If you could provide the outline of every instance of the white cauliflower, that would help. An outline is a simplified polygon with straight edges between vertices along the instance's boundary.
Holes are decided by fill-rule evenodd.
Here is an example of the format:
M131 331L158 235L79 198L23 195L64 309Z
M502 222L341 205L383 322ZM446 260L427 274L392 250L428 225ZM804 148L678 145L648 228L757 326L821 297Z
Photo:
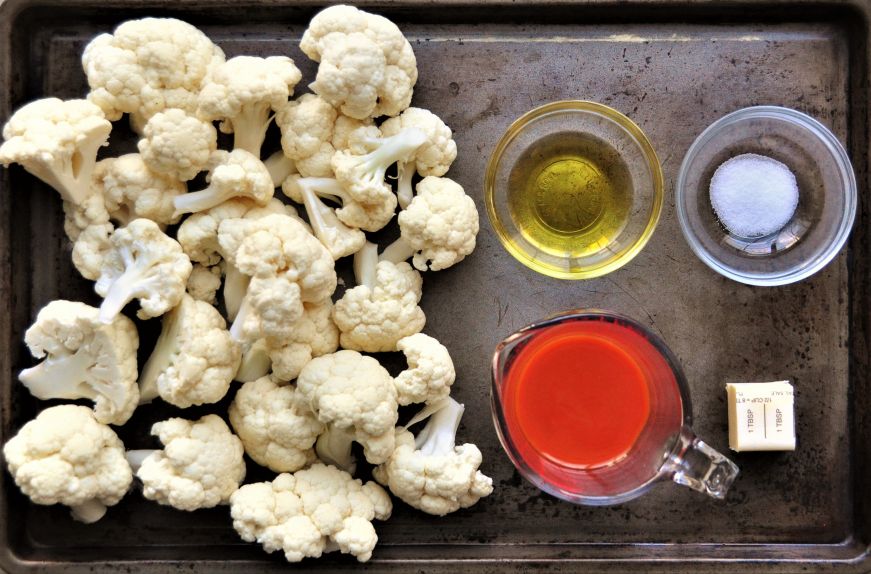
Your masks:
M221 266L217 265L210 267L197 263L193 267L192 271L187 283L187 291L189 295L195 299L214 305L217 303L217 292L220 288L222 275Z
M382 260L397 262L403 261L413 256L414 267L422 271L429 269L435 271L447 268L459 262L474 250L479 227L478 214L474 201L466 195L462 187L450 179L430 176L423 179L417 186L417 194L408 207L398 215L401 237L385 249L381 256Z
M418 173L422 176L444 176L457 156L457 148L450 129L441 119L430 111L420 108L410 107L396 117L388 119L380 127L382 134L387 137L398 134L404 129L412 127L420 129L426 133L428 139L412 155L398 163L397 197L400 208L406 209L413 198L412 179L414 174Z
M313 60L320 63L316 79L310 86L312 90L348 116L359 119L384 115L395 116L408 107L418 75L415 55L411 46L397 26L384 17L365 12L348 5L336 5L322 10L311 21L300 43L301 50Z
M106 213L107 221L100 224L95 224L87 226L79 232L73 244L72 259L74 265L84 278L95 281L99 278L105 257L112 249L110 238L114 232L114 225L108 221L108 213Z
M187 281L192 269L191 263L177 242L160 231L157 224L147 219L135 219L126 226L117 230L110 239L113 248L104 257L100 276L95 285L95 291L104 298L100 311L99 319L106 323L113 321L127 303L135 298L139 300L141 307L136 316L142 320L162 315L177 305L184 294Z
M152 425L151 434L157 436L164 446L164 450L128 450L127 457L143 485L143 494L147 499L182 510L191 511L228 503L232 494L238 489L245 476L244 450L241 441L230 430L224 421L216 415L207 415L195 421L175 417Z
M339 150L333 155L331 163L336 179L354 201L365 204L380 204L388 201L393 194L391 187L385 181L386 171L392 164L405 161L413 155L417 149L428 141L427 132L416 127L408 127L391 136L373 141L373 150L361 155L354 150Z
M15 112L3 128L4 141L0 148L0 164L6 166L16 163L57 191L63 200L66 217L65 230L72 241L76 240L80 231L93 224L107 223L109 219L100 194L91 186L98 150L106 144L111 127L100 108L85 100L73 100L63 101L56 98L46 98L29 103Z
M366 460L376 465L386 461L395 446L393 428L398 417L397 393L392 378L376 359L350 350L341 351L312 359L302 370L297 379L297 388L322 423L348 433L349 441L354 440L363 446ZM319 445L318 454L325 452Z
M405 354L409 368L400 373L394 380L397 389L399 405L404 405L415 403L435 403L448 397L455 378L455 369L447 348L434 338L421 332L398 340L396 347Z
M186 192L186 185L173 178L150 170L140 154L128 154L115 158L108 158L97 163L94 175L94 184L102 193L106 207L112 219L124 225L137 218L145 218L156 222L161 228L179 222L180 216L174 213L174 198Z
M309 468L292 474L282 473L272 481L244 485L231 496L231 513L234 528L244 541L261 543L266 552L282 551L289 562L298 562L307 557L319 557L325 552L336 550L353 555L362 563L370 558L378 538L372 523L372 519L387 520L392 512L392 504L386 492L374 482L363 483L345 472L330 466L316 464Z
M219 150L212 154L209 161L209 173L206 178L210 185L205 189L178 196L174 199L175 211L179 214L199 212L218 205L232 198L249 198L259 205L264 206L273 198L274 188L271 176L267 168L257 157L242 149L236 149L231 152Z
M395 213L397 202L396 196L391 192L379 202L369 204L359 202L350 195L335 178L298 178L292 175L283 181L282 192L294 201L305 204L306 210L313 222L313 230L333 253L342 253L356 246L358 240L355 228L372 232L380 230L392 220ZM338 222L326 211L327 206L315 203L317 197L323 197L341 205L335 212Z
M165 401L181 408L219 401L228 391L240 361L241 350L238 344L231 339L224 320L218 311L208 303L196 300L185 294L178 305L163 317L162 330L150 357L144 366L140 380L141 403L149 402L159 395Z
M16 484L34 503L43 505L62 504L71 507L74 519L92 524L104 516L107 506L114 506L124 497L132 482L132 471L125 457L123 443L108 426L97 422L92 411L86 407L73 405L62 405L45 409L33 420L24 425L18 433L3 446L3 455Z
M332 173L330 162L334 150L331 141L338 112L325 100L313 94L305 94L287 103L276 112L275 121L281 131L281 143L284 155L293 160L297 170L306 176L329 177Z
M111 34L101 34L89 42L82 55L82 63L91 91L87 98L105 111L107 119L118 120L124 112L132 114L134 126L144 123L156 113L169 108L179 108L194 116L197 108L197 95L211 69L224 62L224 54L204 33L188 23L173 18L145 18L123 22Z
M41 309L34 323L25 333L25 342L33 356L44 360L36 366L21 371L19 378L34 397L41 399L89 399L94 401L96 418L100 423L122 425L130 418L139 401L139 389L137 385L137 352L139 341L137 330L132 321L120 315L107 325L99 321L99 309L77 302L56 299Z
M142 136L138 143L138 148L143 160L151 170L181 181L188 181L207 168L211 154L217 150L217 132L211 123L190 115L182 109L172 108L154 114L143 127Z
M388 461L374 469L373 475L377 481L389 488L392 493L411 506L429 514L443 516L462 508L470 507L493 491L492 479L478 470L483 459L480 450L473 444L455 445L456 432L464 410L463 406L452 399L448 398L440 403L427 408L407 425L415 424L425 417L431 417L416 438L406 429L397 429L396 448Z
M289 215L294 212L291 207L284 204L274 197L263 208L247 198L234 198L204 211L191 215L178 228L177 237L182 248L192 261L207 266L214 267L221 263L221 270L225 276L223 294L224 303L229 321L234 319L247 289L250 277L240 272L236 267L225 260L218 238L218 228L224 219L255 218L274 213Z
M291 385L279 386L268 376L245 383L237 392L229 408L229 417L233 428L241 440L247 454L257 463L275 472L294 472L315 461L313 445L325 427L311 411L302 395Z
M387 261L378 261L376 245L369 243L355 255L354 268L358 285L346 291L341 299L335 303L333 318L341 333L340 344L344 348L370 352L394 351L399 340L423 330L426 320L424 312L418 305L422 295L422 279L419 273L406 263L395 264Z
M243 149L258 157L267 129L273 118L273 110L278 109L288 101L301 77L301 73L290 58L282 56L265 57L239 56L226 61L212 70L200 92L198 114L209 121L221 120L221 132L234 134L234 149Z
M333 306L331 299L318 303L305 303L303 315L290 328L289 338L280 342L271 341L271 346L266 339L261 339L248 346L243 356L242 364L236 374L236 380L244 382L255 380L271 372L277 380L287 381L295 379L303 367L314 357L335 352L338 348L339 332L331 318Z
M313 94L304 94L277 110L275 120L281 131L281 142L284 155L293 162L297 171L304 177L331 177L333 173L331 165L331 159L336 150L354 147L360 139L380 137L380 133L371 120L361 121L341 114L323 98Z
M294 323L303 315L303 303L317 303L329 299L336 287L337 279L332 258L327 250L298 220L284 214L270 214L256 219L226 219L220 223L218 237L220 246L228 262L252 278L231 330L235 339L249 343L261 338L272 339L280 344L289 338Z
M345 225L337 215L335 209L324 204L320 199L317 191L320 185L325 182L328 190L335 180L327 178L301 178L295 175L291 175L285 179L282 185L282 192L293 201L304 205L315 236L329 251L334 259L338 259L356 252L362 247L366 240L365 234L358 229Z

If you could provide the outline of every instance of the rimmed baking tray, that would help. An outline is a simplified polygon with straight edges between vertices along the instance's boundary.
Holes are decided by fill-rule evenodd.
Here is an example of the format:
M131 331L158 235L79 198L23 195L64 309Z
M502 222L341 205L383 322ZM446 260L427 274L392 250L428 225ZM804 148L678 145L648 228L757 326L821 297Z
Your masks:
M436 572L547 571L788 572L812 569L868 572L869 518L869 357L868 70L869 2L630 1L505 3L480 1L362 3L396 21L413 43L421 72L413 103L437 112L454 130L460 154L450 173L477 202L483 218L477 251L460 265L425 277L426 331L448 344L459 372L454 395L468 407L459 438L479 444L497 491L475 507L438 520L397 504L394 518L378 527L381 542L366 570ZM743 470L726 503L663 484L641 500L610 508L581 508L546 497L520 478L501 451L489 417L489 358L495 344L512 331L551 312L580 306L608 308L633 316L661 334L682 362L691 385L697 432L718 449L727 450L725 382L790 378L796 386L798 449L793 453L744 453L733 457ZM697 261L679 233L671 191L681 158L696 135L723 114L757 103L796 107L822 121L847 145L858 175L861 207L848 249L821 273L799 284L777 288L753 288L725 280ZM630 265L596 281L567 282L536 275L504 253L483 214L482 180L487 156L512 119L538 104L564 98L596 99L626 113L647 132L663 163L668 193L662 220L649 245ZM310 79L315 68L297 49L298 40L317 4L272 1L8 0L0 3L0 121L21 104L42 96L80 97L87 89L78 58L88 39L127 18L171 14L201 27L230 54L291 55ZM145 502L135 491L95 526L76 525L64 509L30 505L4 472L0 478L0 566L9 571L89 572L244 571L289 570L284 561L236 538L225 508L186 514ZM52 192L18 168L0 171L0 429L4 442L42 407L16 384L16 372L31 362L21 342L23 331L44 303L60 297L96 302L91 286L73 270L61 228L61 205ZM144 408L120 433L129 446L146 446L149 423L168 416L221 411L221 405L185 412L158 405ZM330 556L295 567L300 570L340 571L361 567L349 556ZM115 136L107 153L133 151L133 139ZM265 479L269 474L252 470L249 480ZM145 329L144 348L153 338L153 326Z

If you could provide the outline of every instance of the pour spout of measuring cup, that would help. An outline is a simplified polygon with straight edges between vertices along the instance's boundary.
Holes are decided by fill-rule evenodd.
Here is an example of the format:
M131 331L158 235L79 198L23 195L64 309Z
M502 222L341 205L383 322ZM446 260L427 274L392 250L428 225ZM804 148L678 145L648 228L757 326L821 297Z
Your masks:
M732 484L739 473L739 468L733 462L701 440L687 427L683 427L677 442L670 455L665 469L676 483L686 486L720 500L725 499L727 493Z

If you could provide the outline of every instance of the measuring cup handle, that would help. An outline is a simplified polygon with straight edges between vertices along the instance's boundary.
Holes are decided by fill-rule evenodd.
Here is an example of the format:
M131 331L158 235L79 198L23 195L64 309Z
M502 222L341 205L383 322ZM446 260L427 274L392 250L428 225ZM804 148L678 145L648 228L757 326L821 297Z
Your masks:
M677 483L688 487L717 499L724 499L729 488L739 473L739 469L733 462L698 438L689 428L683 427L677 442L666 465L666 470L670 473L673 480Z

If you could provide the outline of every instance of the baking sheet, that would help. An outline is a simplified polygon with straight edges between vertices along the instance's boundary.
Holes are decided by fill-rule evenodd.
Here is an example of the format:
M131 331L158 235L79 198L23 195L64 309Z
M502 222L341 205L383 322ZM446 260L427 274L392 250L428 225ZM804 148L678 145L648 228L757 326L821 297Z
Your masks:
M867 571L865 418L861 406L867 404L867 206L867 70L865 5L714 4L689 2L645 3L548 3L518 6L394 2L371 7L397 22L413 44L421 73L413 104L433 110L453 128L460 153L449 174L475 199L482 217L477 250L459 266L424 276L425 332L447 343L459 372L453 395L468 407L458 438L477 443L485 455L483 470L494 478L495 494L472 508L438 520L397 503L393 519L377 525L380 541L369 570L468 571L540 568L554 570L791 571L815 562L847 571ZM642 499L610 508L579 508L542 494L520 478L500 448L489 415L489 358L496 343L515 329L551 313L573 307L605 307L634 317L660 334L681 360L691 387L696 432L719 451L727 452L725 382L791 379L796 387L797 452L733 455L742 472L725 504L664 483ZM776 288L748 287L721 278L695 258L680 233L671 194L681 158L697 134L723 114L753 104L777 104L805 111L829 127L849 148L859 178L860 210L850 247L822 272L801 284ZM510 121L534 106L567 97L600 101L626 113L647 133L663 164L667 194L661 222L646 249L625 268L599 279L571 283L540 276L512 259L500 246L483 210L483 173L489 153ZM173 15L198 25L231 55L291 55L310 80L316 68L298 51L298 40L316 6L307 4L202 2L50 2L14 0L0 4L0 120L24 102L44 96L80 97L87 87L78 60L88 39L123 20L144 15ZM30 505L3 474L0 565L9 570L116 571L122 565L131 569L221 571L287 569L283 561L237 539L224 508L188 514L157 506L132 493L97 524L86 527L71 522L65 509ZM61 228L61 207L54 193L18 168L2 173L0 199L2 272L0 298L9 313L0 318L2 437L5 441L42 406L16 384L15 373L31 363L20 337L40 307L55 297L99 301L71 265ZM129 448L147 446L150 423L171 416L194 416L224 410L229 399L216 406L183 411L163 405L145 406L120 434ZM335 570L358 568L353 558L333 555L302 567ZM134 139L113 134L110 154L133 151ZM252 469L248 481L268 479L269 473ZM155 330L146 326L143 348Z

